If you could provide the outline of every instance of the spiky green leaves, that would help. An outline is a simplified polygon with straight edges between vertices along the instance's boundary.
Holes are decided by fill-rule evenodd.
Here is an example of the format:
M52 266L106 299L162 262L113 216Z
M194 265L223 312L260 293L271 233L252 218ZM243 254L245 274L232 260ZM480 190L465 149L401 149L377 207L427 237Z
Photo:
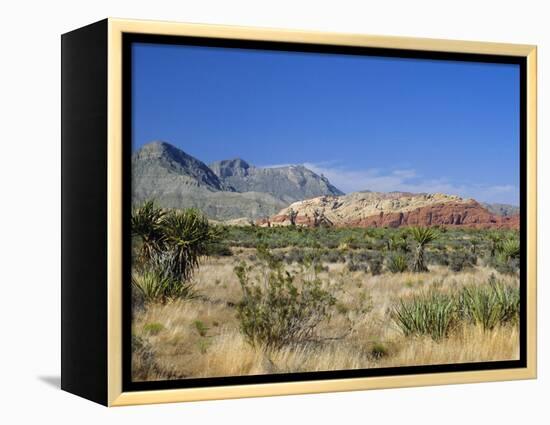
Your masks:
M141 245L138 249L139 254L137 259L141 275L133 277L134 287L148 300L156 299L162 300L191 293L184 282L189 281L199 264L200 258L208 254L208 250L211 244L219 240L220 232L217 227L213 227L205 216L197 209L176 210L166 211L156 207L152 201L148 201L140 207L133 210L131 220L132 234L139 237Z
M425 263L424 254L425 246L431 242L437 239L439 234L435 229L427 227L411 227L410 232L411 236L417 245L415 250L412 271L417 273L429 271Z

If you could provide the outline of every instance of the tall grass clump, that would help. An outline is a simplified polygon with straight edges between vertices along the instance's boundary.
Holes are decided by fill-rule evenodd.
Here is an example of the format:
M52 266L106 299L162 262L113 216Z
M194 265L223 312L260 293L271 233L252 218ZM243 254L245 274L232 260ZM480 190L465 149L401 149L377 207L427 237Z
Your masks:
M472 323L480 326L485 330L490 330L499 325L505 324L510 322L515 323L519 319L520 301L519 289L511 287L503 283L498 281L492 275L487 285L463 287L459 297L459 310L464 319Z
M240 283L243 295L241 300L237 306L237 317L239 321L241 332L252 345L264 346L269 349L306 341L312 337L317 326L323 321L330 317L332 307L336 301L332 294L323 288L323 284L313 269L311 277L298 284L296 280L296 276L284 270L282 262L271 254L267 248L259 246L257 255L261 263L259 270L242 263L234 269Z
M428 336L437 341L447 336L456 324L457 319L456 310L456 302L452 296L433 291L429 291L412 297L408 299L401 299L391 312L391 316L393 320L405 336Z
M402 254L392 254L388 259L387 265L387 269L392 273L403 273L408 270L408 266L406 257Z

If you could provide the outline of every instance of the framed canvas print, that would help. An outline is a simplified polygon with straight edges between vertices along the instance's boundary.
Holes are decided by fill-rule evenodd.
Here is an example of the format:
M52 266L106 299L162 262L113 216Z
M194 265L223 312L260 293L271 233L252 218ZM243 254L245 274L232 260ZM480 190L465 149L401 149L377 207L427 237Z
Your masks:
M62 389L106 405L119 405L535 378L536 374L536 50L534 46L107 19L62 35Z

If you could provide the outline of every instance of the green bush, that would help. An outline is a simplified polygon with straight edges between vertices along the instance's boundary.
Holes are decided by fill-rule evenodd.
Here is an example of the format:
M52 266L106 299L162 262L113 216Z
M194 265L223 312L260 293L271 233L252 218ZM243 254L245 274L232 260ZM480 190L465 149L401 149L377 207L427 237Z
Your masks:
M225 243L214 243L210 244L207 248L206 255L216 257L228 257L233 255L233 253L229 246Z
M408 299L401 299L398 304L394 306L390 314L392 319L406 336L417 335L426 335L435 340L439 340L447 336L456 324L457 320L456 309L456 303L452 296L434 291L428 291L414 296Z
M459 272L465 269L474 267L477 263L477 256L471 253L459 250L460 251L455 251L450 254L448 260L450 269L455 272Z
M357 263L352 260L350 260L347 264L346 266L347 270L351 272L362 271L366 273L370 270L368 264L362 263Z
M374 358L375 359L380 359L389 355L389 351L385 345L377 342L378 343L374 343L369 352L370 356Z
M380 255L372 255L367 261L369 270L373 276L374 276L378 275L382 273L383 265L383 257Z
M504 274L515 275L519 273L520 267L520 258L511 258L507 259L503 254L499 254L494 257L490 257L486 259L485 264L490 267L494 268L498 272Z
M402 273L408 270L408 266L406 257L404 255L400 254L394 254L388 257L387 269L391 272L394 273Z
M276 258L264 247L258 247L258 256L261 262L258 272L252 267L242 263L234 269L240 283L243 294L241 301L237 304L237 315L242 333L252 345L262 345L268 348L275 348L308 340L313 334L319 323L330 317L332 307L335 303L335 299L330 292L324 289L321 280L317 278L315 270L312 271L312 278L304 281L299 286L295 282L295 276L285 271L280 260Z
M459 298L459 307L461 314L464 318L472 323L479 325L485 330L489 330L499 325L511 322L517 322L519 317L520 303L519 289L508 286L502 282L497 281L492 275L487 285L479 286L472 286L463 288Z
M292 248L285 256L285 261L289 264L295 263L300 264L304 263L305 254L304 249L302 249Z

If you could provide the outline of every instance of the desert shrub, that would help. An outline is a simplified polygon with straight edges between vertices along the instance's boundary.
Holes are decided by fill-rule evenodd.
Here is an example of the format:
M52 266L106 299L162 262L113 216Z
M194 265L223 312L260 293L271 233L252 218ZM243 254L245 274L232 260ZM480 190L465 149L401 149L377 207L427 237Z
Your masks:
M497 261L495 267L496 270L501 273L506 274L515 274L519 273L520 267L520 263L519 259L509 259L511 260L503 261Z
M199 320L195 320L193 323L193 325L195 329L201 337L205 337L206 336L209 329L205 324L205 323Z
M409 252L409 245L408 241L409 233L402 231L398 231L388 236L386 242L388 251L398 252L405 253Z
M364 250L358 251L351 253L350 258L357 262L368 262L372 255L370 252Z
M222 242L218 243L213 243L208 246L206 251L206 255L216 257L226 257L234 255L230 248L226 243L220 243Z
M285 256L285 261L289 264L295 263L299 264L303 263L305 255L305 253L303 249L292 248Z
M449 266L449 261L450 253L444 248L438 247L434 247L434 249L426 252L425 255L426 263L444 266Z
M373 276L378 275L382 273L383 265L383 257L380 255L373 255L367 260L368 264L368 268L369 270Z
M460 312L464 319L481 327L486 330L492 329L498 325L517 321L519 316L520 304L520 300L519 289L511 287L497 280L492 276L489 280L487 285L464 287L460 293L459 302L459 306Z
M519 273L520 267L520 258L506 258L503 254L499 254L493 257L489 257L485 259L485 265L493 268L498 272L503 274L507 274L514 275Z
M148 323L143 326L143 331L151 335L156 335L161 332L164 328L164 326L160 323L154 322L152 323Z
M449 256L449 268L455 272L459 272L467 268L474 267L477 263L477 256L471 253L463 251L453 251Z
M237 315L242 333L252 345L262 345L268 348L275 348L304 341L311 337L320 322L330 317L331 309L335 302L333 295L323 288L323 284L314 271L311 279L304 280L301 285L295 284L296 276L284 270L281 262L277 259L264 247L258 247L258 256L261 260L261 270L254 276L254 268L242 263L234 269L240 283L243 294L241 301L237 304Z
M366 273L370 270L368 264L364 263L356 263L356 262L352 260L348 262L346 266L347 270L351 272L362 271Z
M376 359L380 359L384 357L388 357L389 351L385 345L381 343L377 342L372 345L372 346L369 351L369 355L373 358Z
M336 311L340 314L344 315L348 313L350 308L343 303L339 302L335 304Z
M341 251L335 250L328 250L324 252L322 256L322 260L326 262L331 263L345 262L345 258L342 254Z
M401 254L394 254L389 256L387 264L387 268L390 272L395 273L402 273L408 270L408 266L406 257Z
M419 335L426 335L435 340L439 340L447 336L456 324L457 320L456 309L456 303L452 296L434 291L430 291L419 294L407 299L401 299L393 308L390 314L394 322L406 336Z
M136 335L132 335L131 341L132 353L132 374L135 379L145 380L155 374L157 367L155 361L155 355L152 346L148 341Z

